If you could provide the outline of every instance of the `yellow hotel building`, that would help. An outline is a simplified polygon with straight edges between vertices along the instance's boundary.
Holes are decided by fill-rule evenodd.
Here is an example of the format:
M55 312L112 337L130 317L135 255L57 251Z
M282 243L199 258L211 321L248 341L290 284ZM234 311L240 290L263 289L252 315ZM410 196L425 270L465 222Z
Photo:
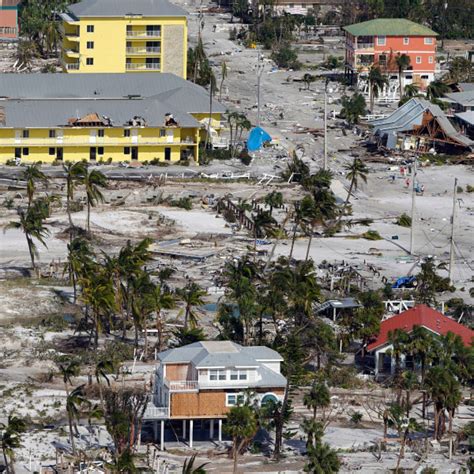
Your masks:
M79 3L70 5L66 13L61 14L63 39L62 50L62 62L64 70L69 73L132 73L169 72L185 78L187 65L187 18L184 10L164 0L85 0Z
M12 159L19 159L23 162L77 161L81 160L123 162L159 160L166 162L175 162L185 158L199 162L199 145L205 139L209 121L209 95L205 89L173 74L162 73L139 75L115 74L0 74L0 164ZM222 115L225 110L216 100L212 103L211 137L217 142L220 138Z

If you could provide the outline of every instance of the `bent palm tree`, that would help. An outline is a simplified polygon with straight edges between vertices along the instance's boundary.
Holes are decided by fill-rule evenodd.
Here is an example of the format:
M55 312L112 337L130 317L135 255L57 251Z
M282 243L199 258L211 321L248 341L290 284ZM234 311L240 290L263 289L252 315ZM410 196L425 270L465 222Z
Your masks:
M72 238L72 230L74 226L71 216L71 202L74 198L74 192L76 185L79 181L80 177L84 175L86 165L82 162L77 162L73 163L67 162L69 163L63 164L63 169L65 173L66 185L66 193L67 211L70 229L70 238Z
M437 80L432 82L427 86L426 93L427 98L431 101L438 99L443 96L443 95L449 91L449 89L448 85L443 82L439 80Z
M104 198L101 189L107 186L107 179L105 175L101 172L97 170L91 170L86 166L81 176L82 177L82 181L85 187L87 204L87 230L90 234L90 213L91 207L95 207L99 202L103 202Z
M409 67L411 63L410 56L409 56L405 54L400 54L400 53L395 57L395 61L398 68L400 98L402 98L404 94L404 89L402 83L402 79L403 71L404 71Z
M42 182L46 186L49 180L47 176L42 172L38 163L34 163L34 164L26 166L22 174L22 179L26 181L27 194L28 198L28 207L31 206L36 188L37 182Z
M77 424L76 424L79 420L81 413L81 408L83 405L90 406L90 402L86 397L84 391L85 384L77 387L67 396L66 403L66 410L68 417L69 428L70 434L70 438L73 454L75 454L74 431L78 434Z
M9 415L7 425L0 423L0 441L2 449L6 470L7 473L14 474L14 464L15 458L14 453L14 449L21 447L21 440L20 435L26 431L27 426L24 420L14 415Z
M368 77L369 89L370 104L371 112L373 112L374 104L376 98L378 98L380 93L388 82L387 78L383 75L379 67L373 65L370 69Z
M206 292L198 285L194 282L190 282L183 288L177 290L177 294L185 304L184 321L184 328L188 330L188 321L193 329L197 326L197 316L194 311L194 307L203 305L204 303L203 297L206 295Z

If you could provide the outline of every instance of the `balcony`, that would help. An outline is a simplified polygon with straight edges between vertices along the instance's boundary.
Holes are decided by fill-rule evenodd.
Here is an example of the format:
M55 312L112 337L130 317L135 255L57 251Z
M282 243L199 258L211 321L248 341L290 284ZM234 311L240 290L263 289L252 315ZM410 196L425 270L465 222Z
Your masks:
M156 406L152 403L148 403L148 404L145 410L143 418L146 420L165 419L169 418L170 414L170 412L169 407L158 407Z
M63 63L64 66L66 70L70 71L71 70L79 70L80 65L79 62L74 62L76 63Z
M373 49L374 47L374 43L357 43L355 47L355 49Z
M65 49L64 51L65 55L71 57L75 58L79 58L80 55L79 50L73 49Z
M156 39L160 39L161 37L161 31L156 31L136 30L127 30L126 35L127 38L132 39L151 38Z
M66 39L67 39L70 41L80 41L79 32L66 32L64 35Z
M127 63L126 66L126 70L129 71L156 71L161 69L161 65L157 63Z
M138 47L127 47L126 51L127 55L144 55L144 56L161 54L161 48L159 47L148 47L144 48Z
M177 381L170 381L166 379L165 378L165 383L168 387L170 391L176 392L181 391L196 391L199 389L199 385L198 381L185 380Z

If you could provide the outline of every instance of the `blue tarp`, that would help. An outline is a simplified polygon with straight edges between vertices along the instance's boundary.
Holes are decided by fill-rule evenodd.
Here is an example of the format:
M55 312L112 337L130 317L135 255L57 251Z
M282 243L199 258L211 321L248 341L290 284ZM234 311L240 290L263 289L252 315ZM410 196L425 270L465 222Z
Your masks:
M256 151L262 147L264 143L271 141L271 137L266 131L259 127L254 127L250 132L247 142L247 148L249 152Z

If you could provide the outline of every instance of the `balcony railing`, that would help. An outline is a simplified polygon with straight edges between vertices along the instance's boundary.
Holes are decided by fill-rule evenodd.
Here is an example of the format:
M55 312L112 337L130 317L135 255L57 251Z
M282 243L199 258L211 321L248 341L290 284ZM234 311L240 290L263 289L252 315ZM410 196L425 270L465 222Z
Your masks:
M149 403L146 408L143 418L146 420L155 419L162 419L169 418L169 416L170 412L169 407L158 407L153 404L154 403Z
M79 63L64 63L65 68L68 70L79 70Z
M356 49L373 49L374 47L374 43L357 43L356 45Z
M161 67L160 64L150 63L151 64L141 63L129 63L127 64L126 65L126 70L160 70Z
M139 31L129 30L126 32L126 36L129 37L134 38L138 37L155 38L160 38L161 36L161 31L147 31L143 30Z
M65 35L69 40L78 40L79 38L79 32L66 32Z
M198 390L199 386L199 385L198 381L183 380L179 381L172 381L166 380L168 386L171 391L183 391Z
M134 47L128 47L126 50L127 54L139 54L143 55L150 54L160 54L161 52L161 48L159 47L148 47L144 48Z

